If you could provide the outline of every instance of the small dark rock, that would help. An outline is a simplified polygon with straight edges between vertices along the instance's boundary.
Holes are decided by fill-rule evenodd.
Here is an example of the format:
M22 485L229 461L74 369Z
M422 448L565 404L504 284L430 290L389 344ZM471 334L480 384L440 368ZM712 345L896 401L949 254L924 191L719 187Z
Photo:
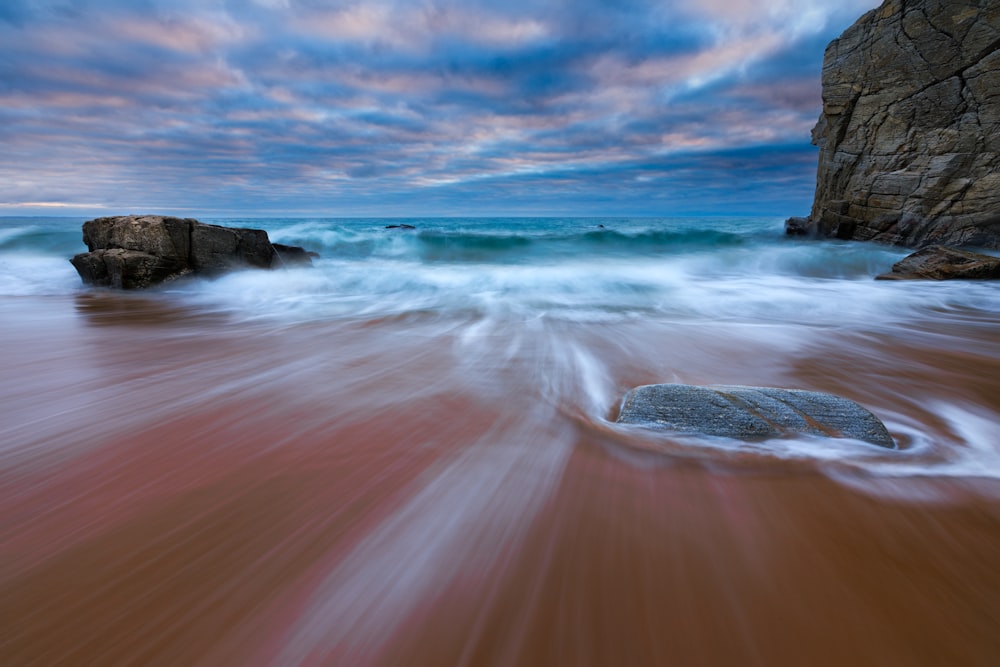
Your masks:
M951 247L934 245L924 248L906 257L893 265L891 272L877 276L877 280L945 280L949 279L990 280L1000 279L1000 258Z
M320 257L318 253L308 251L301 247L276 243L272 243L280 262L287 266L312 266L312 259L317 259Z
M856 439L890 449L896 448L892 438L880 420L859 404L838 396L818 392L760 387L730 386L697 386L678 384L660 384L637 387L626 395L617 421L680 433L725 437L743 440L760 440L797 434Z
M412 225L403 223L404 224L394 224L385 226L385 229L396 229L413 230L417 228Z
M808 217L791 217L785 221L785 234L791 236L807 236L812 237L817 235L817 227Z

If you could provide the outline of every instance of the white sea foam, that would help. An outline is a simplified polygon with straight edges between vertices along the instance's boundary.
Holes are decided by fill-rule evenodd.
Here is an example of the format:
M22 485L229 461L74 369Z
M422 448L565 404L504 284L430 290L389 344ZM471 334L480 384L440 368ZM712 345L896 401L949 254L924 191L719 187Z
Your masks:
M216 280L185 284L175 288L200 305L231 309L242 316L303 319L394 315L410 312L433 312L442 316L471 310L526 319L542 316L578 321L614 322L634 318L700 319L766 324L848 327L891 326L933 310L973 309L987 311L1000 311L1000 293L994 285L878 282L869 279L824 279L773 273L706 276L701 268L704 258L664 260L649 258L562 261L537 265L479 264L427 264L414 261L370 258L363 261L320 260L315 268L273 272L238 272Z
M81 284L79 276L67 259L43 255L4 253L0 255L0 296L64 295L73 293L79 289Z
M926 442L926 436L921 436L924 446L912 462L900 461L872 466L871 470L881 475L892 476L921 476L976 477L1000 479L1000 414L988 412L984 407L942 402L937 402L931 406L931 411L947 421L952 437L939 436L940 442ZM928 455L921 456L926 451Z

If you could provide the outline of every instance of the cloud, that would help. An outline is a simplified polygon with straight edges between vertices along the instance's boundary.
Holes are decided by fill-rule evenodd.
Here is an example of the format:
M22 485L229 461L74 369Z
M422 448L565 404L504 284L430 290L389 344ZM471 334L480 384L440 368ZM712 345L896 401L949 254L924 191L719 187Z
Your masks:
M238 23L224 13L213 16L198 16L194 17L178 16L146 17L133 15L121 17L110 21L106 29L106 34L116 39L123 40L139 48L152 48L183 53L212 53L227 45L239 42L248 33L248 28Z
M875 1L847 0L834 6L816 0L629 2L510 2L258 0L254 3L147 0L7 2L0 19L0 202L96 202L104 206L198 208L237 212L308 208L374 213L408 204L415 213L506 205L510 208L612 213L618 208L657 214L697 201L705 209L795 212L807 207L816 162L808 133L819 112L819 75L823 46Z

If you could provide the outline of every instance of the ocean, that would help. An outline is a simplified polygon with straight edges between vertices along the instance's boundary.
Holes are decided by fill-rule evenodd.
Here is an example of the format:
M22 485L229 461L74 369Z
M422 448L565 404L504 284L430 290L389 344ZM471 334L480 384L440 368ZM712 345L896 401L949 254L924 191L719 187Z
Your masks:
M0 597L8 642L0 650L3 664L395 665L832 664L990 664L1000 653L1000 350L1000 283L874 281L909 251L875 244L785 238L780 218L203 218L202 222L267 229L271 240L319 252L312 268L236 272L214 279L181 280L138 293L85 288L67 259L83 250L80 218L0 218L0 543L4 544ZM666 434L614 423L622 397L633 386L659 382L760 385L832 392L861 403L884 421L899 448L890 451L857 441L788 438L752 443Z

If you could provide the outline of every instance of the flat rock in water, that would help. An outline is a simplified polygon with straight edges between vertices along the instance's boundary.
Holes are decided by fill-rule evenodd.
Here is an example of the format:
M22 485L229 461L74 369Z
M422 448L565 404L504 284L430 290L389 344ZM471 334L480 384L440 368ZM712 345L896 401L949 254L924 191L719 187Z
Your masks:
M1000 279L1000 257L996 257L945 246L930 246L914 253L893 265L891 272L877 276L878 280L940 280L955 279L978 280Z
M894 450L895 443L882 422L869 411L853 401L835 395L818 392L762 387L730 386L698 386L678 384L658 384L636 387L626 395L617 421L685 434L697 434L747 440L760 440L797 434L856 439Z

